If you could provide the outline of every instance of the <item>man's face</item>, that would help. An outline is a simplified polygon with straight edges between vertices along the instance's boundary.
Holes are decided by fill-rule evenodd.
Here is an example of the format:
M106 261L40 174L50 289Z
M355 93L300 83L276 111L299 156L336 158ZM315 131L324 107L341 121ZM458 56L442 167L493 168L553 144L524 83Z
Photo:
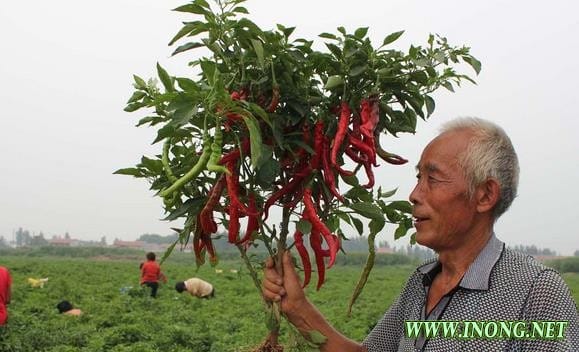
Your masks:
M465 151L472 136L472 132L465 130L443 133L433 140L424 150L417 168L417 183L409 198L413 205L413 215L415 219L416 237L417 242L437 251L455 248L466 238L473 223L476 212L475 202L467 196L468 186L463 172L458 163L458 157L461 152Z

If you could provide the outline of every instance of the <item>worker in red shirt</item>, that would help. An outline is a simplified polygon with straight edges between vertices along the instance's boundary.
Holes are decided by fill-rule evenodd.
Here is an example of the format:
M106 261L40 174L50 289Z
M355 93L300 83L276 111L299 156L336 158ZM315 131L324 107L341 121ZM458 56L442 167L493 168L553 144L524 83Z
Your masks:
M0 327L6 323L8 316L6 305L10 303L11 291L11 286L12 280L9 272L7 268L0 266Z
M159 280L161 280L165 283L167 283L167 280L164 274L162 273L159 265L156 261L156 256L154 252L150 252L146 254L146 260L141 267L141 273L140 284L151 288L151 297L156 297L159 284Z

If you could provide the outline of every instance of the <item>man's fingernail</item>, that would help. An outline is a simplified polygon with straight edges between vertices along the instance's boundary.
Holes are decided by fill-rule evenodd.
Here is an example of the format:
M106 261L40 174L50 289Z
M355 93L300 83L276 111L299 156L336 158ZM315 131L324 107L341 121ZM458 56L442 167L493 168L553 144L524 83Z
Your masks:
M286 293L284 289L282 288L279 293L281 295L279 296L284 296Z

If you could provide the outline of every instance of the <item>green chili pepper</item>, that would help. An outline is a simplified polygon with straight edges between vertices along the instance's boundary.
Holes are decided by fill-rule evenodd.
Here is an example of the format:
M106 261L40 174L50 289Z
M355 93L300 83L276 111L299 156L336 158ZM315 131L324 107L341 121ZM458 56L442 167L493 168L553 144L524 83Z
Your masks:
M189 171L176 181L168 188L162 191L160 194L161 197L166 198L167 197L180 188L188 182L197 177L205 168L208 162L211 152L211 141L207 132L205 130L203 137L203 150L201 155L199 159L195 165Z
M215 132L213 142L211 145L211 152L207 166L207 170L220 173L225 173L230 176L230 171L224 166L219 164L222 154L222 150L223 136L220 125L221 124L217 123L215 128Z
M167 138L164 144L162 154L162 165L168 179L171 183L176 183L177 179L172 172L172 171L169 164L169 151L171 143L171 139Z

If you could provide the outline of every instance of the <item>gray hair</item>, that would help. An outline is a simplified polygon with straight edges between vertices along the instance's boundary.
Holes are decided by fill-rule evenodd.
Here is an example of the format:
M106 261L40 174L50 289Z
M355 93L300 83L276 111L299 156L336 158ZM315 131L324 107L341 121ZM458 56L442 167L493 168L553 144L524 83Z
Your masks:
M499 199L493 210L494 220L498 219L510 206L517 194L519 175L519 167L518 158L510 139L503 129L490 121L478 118L467 117L453 120L444 124L441 129L441 134L465 129L473 132L474 136L466 149L459 157L459 163L463 169L468 186L468 195L473 196L476 187L489 178L493 178L498 181L500 188Z

